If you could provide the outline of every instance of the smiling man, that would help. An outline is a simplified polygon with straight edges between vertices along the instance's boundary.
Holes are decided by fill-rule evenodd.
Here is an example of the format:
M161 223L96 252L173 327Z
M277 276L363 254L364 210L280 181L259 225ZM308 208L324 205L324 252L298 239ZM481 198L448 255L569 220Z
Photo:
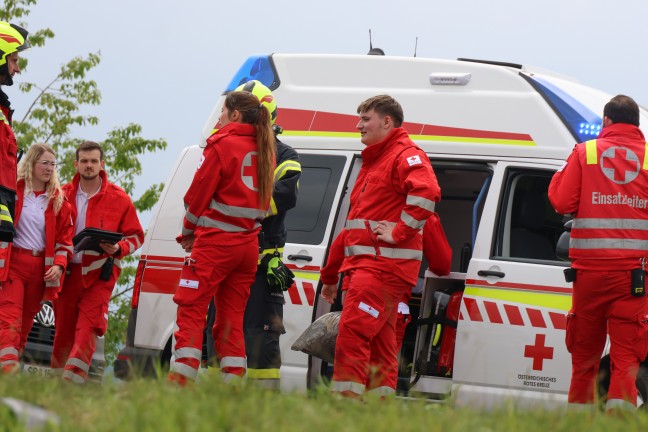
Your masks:
M350 210L345 226L334 242L328 263L321 271L322 288L321 297L332 304L338 294L338 273L345 272L344 289L348 290L344 302L336 345L332 390L348 397L359 398L366 390L383 396L395 393L397 377L397 357L395 327L399 300L416 284L422 256L422 228L434 210L435 202L440 201L440 189L427 155L414 144L402 126L404 115L400 104L389 95L379 95L366 100L357 108L360 118L357 127L361 135L361 141L366 147L362 152L362 166L350 197ZM330 258L338 256L334 251L344 249L344 259Z

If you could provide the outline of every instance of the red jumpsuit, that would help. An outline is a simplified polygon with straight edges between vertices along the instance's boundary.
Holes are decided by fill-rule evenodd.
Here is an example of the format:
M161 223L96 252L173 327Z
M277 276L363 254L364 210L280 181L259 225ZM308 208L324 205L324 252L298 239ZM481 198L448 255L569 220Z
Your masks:
M109 182L104 170L99 172L103 183L98 193L89 198L86 213L86 228L95 228L122 233L124 237L118 244L120 248L118 255L114 255L114 264L109 281L99 279L102 265L110 258L105 254L92 251L84 251L81 264L71 263L60 296L54 303L56 326L51 365L53 369L62 370L63 379L79 383L86 382L96 344L96 337L104 334L107 328L110 297L121 271L121 258L135 252L142 244L144 236L135 208L130 198L123 189ZM62 187L72 207L74 221L77 217L76 199L80 178L78 172L71 182Z
M54 282L44 282L43 278L46 271L54 265L59 265L65 270L72 251L73 224L71 217L71 207L67 201L63 201L62 206L57 213L54 209L52 198L44 212L45 220L44 232L45 242L45 250L33 251L10 246L10 256L8 280L2 284L0 292L0 366L3 371L12 371L18 366L19 353L24 349L28 335L32 327L35 314L41 309L41 301L54 300L61 287L61 280ZM20 217L23 206L25 182L20 179L17 186L17 197L14 221L20 235Z
M210 137L191 185L184 198L186 212L183 224L182 237L194 235L193 249L182 270L179 286L173 299L178 306L176 322L178 329L175 333L174 361L168 376L169 381L183 383L195 379L200 366L205 319L210 301L214 298L217 313L213 331L215 348L223 380L228 381L246 375L246 352L243 329L244 314L250 288L255 278L258 255L258 233L261 227L260 223L270 206L270 200L260 204L257 188L256 127L250 124L230 123Z
M597 139L576 145L565 165L554 176L549 187L549 199L558 213L575 215L570 242L571 267L578 271L573 285L572 308L567 318L566 345L572 356L572 375L568 398L572 404L592 404L595 399L595 388L600 359L606 342L606 330L610 338L611 380L606 408L634 407L637 397L635 381L639 364L648 355L648 297L635 297L631 295L630 270L642 267L641 260L648 257L648 181L646 141L639 128L629 124L616 123L605 127Z
M6 280L9 272L9 267L8 263L10 255L9 245L15 233L13 217L14 216L17 172L17 149L16 139L11 127L11 116L13 112L8 105L8 100L5 94L0 90L0 100L6 100L7 105L0 104L0 283Z
M350 212L343 231L335 241L344 246L344 259L341 266L333 261L321 270L321 281L326 284L337 284L338 272L346 272L348 290L340 320L336 347L332 391L361 395L366 389L378 393L393 393L396 387L397 373L397 362L395 329L397 303L416 284L422 256L422 239L421 230L434 209L434 205L440 198L440 190L427 156L409 138L404 129L396 127L384 141L367 147L362 152L363 163L350 198ZM378 241L372 231L376 223L385 220L395 224L392 234L396 244ZM373 369L376 373L368 374Z

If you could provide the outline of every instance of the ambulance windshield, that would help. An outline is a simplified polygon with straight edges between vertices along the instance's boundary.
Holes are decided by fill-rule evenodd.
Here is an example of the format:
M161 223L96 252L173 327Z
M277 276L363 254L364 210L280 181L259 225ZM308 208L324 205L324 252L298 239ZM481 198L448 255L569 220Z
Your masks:
M596 138L601 131L602 123L602 118L583 103L547 79L536 76L530 76L522 74L543 97L561 119L575 138L580 142ZM603 105L600 106L602 111Z
M270 56L264 55L250 56L243 64L230 82L223 94L225 94L235 89L240 85L251 80L258 80L271 90L277 89L279 81L276 75Z

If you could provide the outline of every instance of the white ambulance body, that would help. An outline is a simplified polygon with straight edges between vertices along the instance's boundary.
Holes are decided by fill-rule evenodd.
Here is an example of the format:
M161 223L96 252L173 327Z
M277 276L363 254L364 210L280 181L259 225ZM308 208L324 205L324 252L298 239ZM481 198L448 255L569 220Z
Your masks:
M550 406L565 403L571 374L570 356L565 347L565 315L571 306L571 284L564 281L563 270L569 265L555 256L555 247L565 220L554 212L547 200L548 183L576 143L594 138L600 129L603 106L612 96L563 77L513 64L462 59L456 61L382 56L277 54L252 57L243 65L225 91L231 90L244 80L259 79L272 89L279 107L277 122L285 130L279 138L299 152L303 169L297 207L289 212L285 262L297 275L296 284L287 291L284 318L287 333L281 337L282 363L282 389L306 389L330 375L331 365L289 348L313 320L332 309L319 298L319 271L325 260L329 244L342 227L348 210L348 197L360 167L362 146L356 128L358 103L373 95L390 94L402 104L409 136L430 156L442 190L442 201L436 206L453 251L452 273L440 278L429 272L421 275L421 289L415 290L410 305L414 318L404 340L400 385L412 395L439 399L451 396L460 404L495 406L510 398L519 405ZM205 142L217 120L224 99L220 97L204 128L201 144L185 148L174 167L152 217L142 251L135 285L127 345L114 365L118 376L126 376L132 365L168 360L176 307L172 300L185 255L174 239L181 229L184 195L192 179ZM431 340L435 329L445 330L444 325L421 324L440 303L438 299L455 291L462 292L451 372L420 368L421 357L439 348ZM642 108L641 121L646 124L648 117Z

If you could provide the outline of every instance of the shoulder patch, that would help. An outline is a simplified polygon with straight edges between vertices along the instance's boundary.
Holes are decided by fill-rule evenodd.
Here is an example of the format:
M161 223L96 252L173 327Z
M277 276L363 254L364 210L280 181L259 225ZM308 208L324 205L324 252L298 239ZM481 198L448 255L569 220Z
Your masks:
M423 164L419 155L414 155L406 158L407 162L408 162L409 166L417 165L418 164Z

